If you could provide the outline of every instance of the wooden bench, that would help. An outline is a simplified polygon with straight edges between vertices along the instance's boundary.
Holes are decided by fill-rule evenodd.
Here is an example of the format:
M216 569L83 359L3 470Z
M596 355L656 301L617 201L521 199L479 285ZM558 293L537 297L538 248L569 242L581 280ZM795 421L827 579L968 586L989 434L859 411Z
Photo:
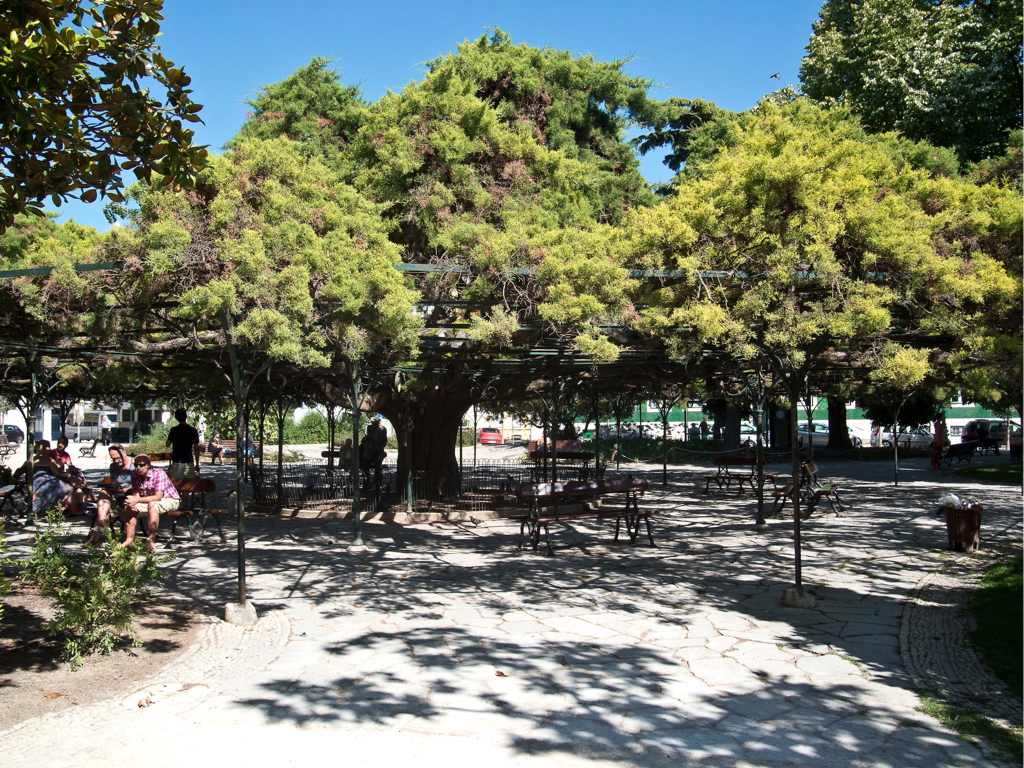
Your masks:
M208 520L212 519L216 524L221 541L225 538L219 515L224 511L207 506L206 494L215 492L215 482L208 478L193 477L173 482L181 500L178 509L163 515L172 521L171 538L175 539L178 521L183 521L192 541L201 541Z
M209 443L202 447L200 457L206 456L210 458L210 463L215 464L219 458L219 463L223 464L223 459L230 453L237 454L238 446L238 441L235 439L223 439L219 441L220 447L219 452L210 452L208 449ZM262 448L259 444L250 443L250 450L257 455ZM251 461L252 456L246 456L246 461Z
M717 469L715 474L704 476L704 492L709 493L711 483L716 484L720 490L724 488L736 487L738 494L743 492L743 485L748 485L752 491L756 489L758 460L755 455L747 453L719 455L715 460ZM743 472L731 471L731 468L749 468L749 471Z
M0 461L4 461L7 458L14 455L18 452L19 444L9 442L5 435L0 435Z
M975 452L979 445L977 441L970 441L950 445L946 448L942 456L941 465L951 466L954 460L959 464L965 462L972 463Z
M830 505L833 513L838 517L846 510L839 494L839 485L831 481L820 481L814 462L804 462L801 466L801 478L799 491L801 504L801 519L808 519L822 501L827 501ZM793 502L793 487L792 479L779 480L773 477L773 509L770 514L780 516L787 502Z
M94 439L90 445L82 445L79 450L79 456L85 458L95 458L95 450L100 441L99 439Z
M218 463L223 464L223 459L229 448L233 451L237 450L237 440L231 439L223 439L219 441L219 448L213 451L208 450L210 443L203 444L200 458L205 456L210 458L210 463L214 464Z
M648 488L647 480L630 478L601 481L574 481L563 483L538 483L520 484L514 490L517 501L529 507L520 518L519 550L529 542L534 552L538 549L542 529L548 555L554 554L550 536L550 525L584 518L616 520L614 541L618 541L623 523L631 544L635 544L639 538L641 522L645 524L649 543L654 546L653 533L650 518L650 510L639 508L638 499ZM608 497L622 494L624 505L611 508L594 505Z
M0 487L0 514L8 508L17 515L19 511L17 506L20 499L26 510L31 510L31 494L23 479Z

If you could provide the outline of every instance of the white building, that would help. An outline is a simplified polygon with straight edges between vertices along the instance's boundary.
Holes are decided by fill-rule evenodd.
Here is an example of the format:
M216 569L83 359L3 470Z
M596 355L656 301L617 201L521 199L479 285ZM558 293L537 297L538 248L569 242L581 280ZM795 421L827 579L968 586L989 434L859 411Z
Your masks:
M90 441L101 436L102 423L109 424L112 442L132 442L138 435L147 433L152 425L167 422L171 417L171 412L159 403L147 402L140 409L128 402L110 403L82 402L72 407L67 419L66 432L70 440L79 442ZM60 435L60 409L54 405L46 404L37 410L29 429L19 411L15 409L0 413L0 423L17 426L25 434L32 432L35 440L42 439L54 442Z

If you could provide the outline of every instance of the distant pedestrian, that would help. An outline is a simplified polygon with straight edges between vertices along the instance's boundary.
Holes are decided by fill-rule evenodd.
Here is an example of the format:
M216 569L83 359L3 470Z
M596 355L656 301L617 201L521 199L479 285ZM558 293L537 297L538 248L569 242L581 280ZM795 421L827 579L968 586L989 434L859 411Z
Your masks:
M171 446L171 463L169 469L169 474L172 479L179 481L194 475L198 467L201 448L198 430L187 422L187 412L183 409L176 409L175 418L179 423L168 431L167 444Z
M375 486L379 491L382 481L382 465L386 456L387 434L386 428L382 425L380 416L374 416L359 448L361 470L369 479L369 473L373 471Z

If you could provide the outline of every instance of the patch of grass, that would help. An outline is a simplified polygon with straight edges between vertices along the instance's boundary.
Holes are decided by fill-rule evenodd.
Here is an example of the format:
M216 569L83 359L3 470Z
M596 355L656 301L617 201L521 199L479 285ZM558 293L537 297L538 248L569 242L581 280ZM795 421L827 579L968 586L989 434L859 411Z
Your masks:
M967 467L956 470L957 475L961 477L1001 484L1020 485L1022 480L1022 464L1017 464L988 466L975 466Z
M976 712L947 704L932 696L926 694L921 696L920 711L935 718L966 740L976 744L982 741L1014 763L1019 765L1024 747L1024 734L1020 728L1007 728Z
M1022 636L1024 632L1024 620L1022 616L1022 556L1018 555L1011 559L993 566L986 571L979 588L971 597L971 607L978 627L972 634L972 641L990 668L1009 688L1019 698L1022 694L1022 652Z

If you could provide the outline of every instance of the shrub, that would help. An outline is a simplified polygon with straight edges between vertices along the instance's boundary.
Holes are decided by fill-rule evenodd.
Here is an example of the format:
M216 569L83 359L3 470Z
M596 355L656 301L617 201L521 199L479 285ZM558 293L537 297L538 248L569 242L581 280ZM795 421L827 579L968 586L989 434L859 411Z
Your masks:
M328 442L328 424L326 416L318 411L314 410L305 414L296 425L290 415L286 418L284 434L286 443L293 444L314 444Z
M31 554L24 566L22 577L24 581L37 586L42 594L56 600L56 616L46 625L50 636L63 638L63 658L74 668L80 667L84 657L96 652L107 654L124 640L137 644L131 619L133 603L148 592L148 588L159 579L158 563L153 555L147 553L140 564L135 548L117 547L109 531L106 543L76 555L69 553L63 544L68 532L61 509L52 508L36 534Z
M128 453L133 456L141 453L151 454L168 451L167 438L170 426L162 423L154 425L148 434L140 436L138 441L127 446Z

